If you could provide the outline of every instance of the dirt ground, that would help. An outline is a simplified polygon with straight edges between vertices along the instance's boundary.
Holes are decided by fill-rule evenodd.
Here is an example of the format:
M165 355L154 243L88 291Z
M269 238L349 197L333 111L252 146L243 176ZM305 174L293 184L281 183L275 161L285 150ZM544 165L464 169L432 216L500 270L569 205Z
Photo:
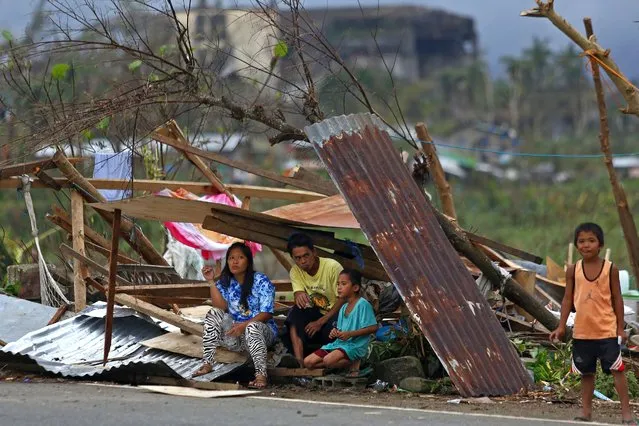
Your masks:
M571 420L579 413L579 400L573 396L560 399L551 392L530 392L526 395L477 399L464 399L457 395L434 395L392 391L377 392L371 389L342 388L322 389L290 385L275 385L264 391L263 395L285 399L295 399L354 404L422 409L439 411L496 414L519 417L526 417L546 419ZM83 383L79 381L27 373L0 368L0 382L56 383ZM621 419L619 404L595 400L593 420L604 423L619 423ZM633 403L635 414L639 416L639 400ZM462 398L463 402L456 404L448 401ZM91 382L95 383L114 384L107 382Z
M458 405L447 401L462 398L458 395L439 395L417 394L402 392L376 392L370 389L360 390L345 389L337 390L308 389L297 386L278 386L270 389L270 396L285 398L382 406L388 406L454 412L467 412L529 417L547 419L572 420L580 411L580 406L577 398L558 400L552 393L532 392L527 396L495 397L488 398L492 403L480 402L486 399L466 400ZM608 422L617 423L621 422L620 404L595 400L593 409L594 413L593 420L604 423ZM634 406L635 414L639 414L639 400Z

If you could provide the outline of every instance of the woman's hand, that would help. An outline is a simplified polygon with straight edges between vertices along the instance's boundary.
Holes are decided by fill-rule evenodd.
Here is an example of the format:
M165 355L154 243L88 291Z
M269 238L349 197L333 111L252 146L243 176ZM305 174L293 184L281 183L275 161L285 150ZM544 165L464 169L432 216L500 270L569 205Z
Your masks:
M329 334L329 338L332 339L338 338L337 337L338 333L340 333L340 332L337 328L333 328Z
M204 266L202 269L202 273L205 279L210 282L214 280L215 278L215 269L211 266Z
M248 324L248 321L244 322L235 323L227 333L227 336L232 337L239 337L243 335L245 331Z

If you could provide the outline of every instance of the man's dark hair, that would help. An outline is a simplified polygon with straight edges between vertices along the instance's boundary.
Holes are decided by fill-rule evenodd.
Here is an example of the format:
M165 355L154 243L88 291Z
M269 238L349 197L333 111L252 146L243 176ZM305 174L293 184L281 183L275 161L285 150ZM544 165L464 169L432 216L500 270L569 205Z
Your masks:
M299 247L307 247L311 250L315 249L314 248L313 240L306 234L302 233L294 233L289 237L287 245L287 249L288 253L292 255L292 249Z
M597 238L601 247L604 245L604 233L601 227L595 223L587 222L588 223L583 223L577 226L574 232L574 244L577 244L578 237L581 232L590 232L594 234Z
M346 268L341 271L339 275L348 275L349 279L350 280L352 284L357 284L361 289L362 278L362 274L358 271L354 269Z

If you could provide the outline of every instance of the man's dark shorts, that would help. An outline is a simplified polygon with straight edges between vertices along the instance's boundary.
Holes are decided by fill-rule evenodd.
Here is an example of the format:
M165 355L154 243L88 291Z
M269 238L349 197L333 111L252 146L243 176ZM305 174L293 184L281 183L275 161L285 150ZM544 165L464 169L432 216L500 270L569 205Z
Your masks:
M305 328L309 323L320 319L323 315L317 307L301 309L295 305L289 312L286 321L286 323L289 329L293 326L296 328L298 336L300 337L304 345L306 353L307 345L323 345L332 341L329 337L331 330L336 327L337 316L332 317L313 337L309 337L305 332Z
M573 340L573 349L572 372L581 375L591 375L596 373L596 363L599 358L604 373L609 374L613 371L624 371L624 366L617 338L606 338L608 339L586 340L581 340L577 339Z

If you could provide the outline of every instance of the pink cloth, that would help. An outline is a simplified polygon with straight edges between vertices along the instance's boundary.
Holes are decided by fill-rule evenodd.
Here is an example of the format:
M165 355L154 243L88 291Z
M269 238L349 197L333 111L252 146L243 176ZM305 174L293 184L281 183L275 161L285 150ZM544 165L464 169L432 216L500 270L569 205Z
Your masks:
M203 233L200 226L192 223L169 222L165 222L164 225L175 239L181 243L200 251L202 256L206 260L214 260L223 259L228 249L232 243L239 240L219 233L221 241L212 239ZM198 197L186 191L181 191L175 192L165 189L157 193L157 195L177 198L190 199L227 205L241 207L241 201L235 197L232 201L226 194L206 195L202 197ZM253 255L262 250L261 244L245 241L246 245L250 248Z

